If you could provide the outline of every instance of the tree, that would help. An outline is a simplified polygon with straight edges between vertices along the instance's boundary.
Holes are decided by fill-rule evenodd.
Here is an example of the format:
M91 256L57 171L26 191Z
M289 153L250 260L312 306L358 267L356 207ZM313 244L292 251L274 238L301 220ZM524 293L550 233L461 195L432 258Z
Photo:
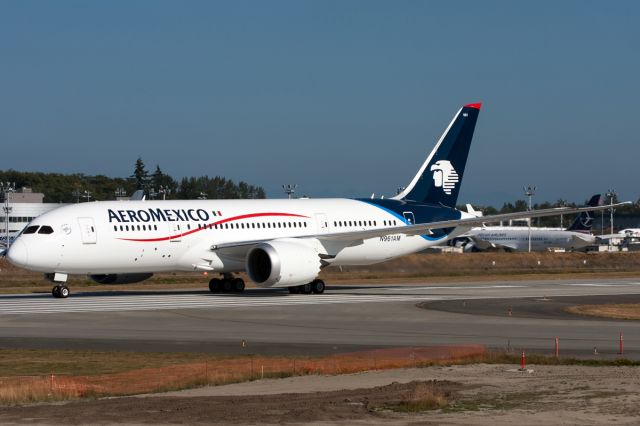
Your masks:
M149 176L144 164L140 156L136 161L134 169L134 173L131 176L135 183L136 189L144 189L148 186L149 180Z

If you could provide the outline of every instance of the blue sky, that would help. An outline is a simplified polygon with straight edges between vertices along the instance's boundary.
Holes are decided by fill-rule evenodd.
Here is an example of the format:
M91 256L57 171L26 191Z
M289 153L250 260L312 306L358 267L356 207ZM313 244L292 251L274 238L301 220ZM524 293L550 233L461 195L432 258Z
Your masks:
M281 184L298 183L300 192L313 197L391 195L398 186L407 184L461 104L483 101L459 201L487 205L522 198L522 185L537 184L537 199L582 201L595 192L615 188L623 199L637 200L640 194L636 169L640 153L635 118L640 97L639 2L385 1L246 1L220 2L130 1L101 2L69 1L1 1L0 24L0 169L129 176L139 155L151 170L157 164L176 178L193 175L220 175L264 186L270 197L281 197Z

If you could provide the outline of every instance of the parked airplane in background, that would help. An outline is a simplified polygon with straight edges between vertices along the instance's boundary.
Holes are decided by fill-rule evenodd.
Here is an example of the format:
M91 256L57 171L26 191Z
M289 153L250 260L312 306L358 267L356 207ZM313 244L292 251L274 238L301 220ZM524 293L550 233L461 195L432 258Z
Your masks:
M618 231L617 233L601 235L596 236L598 240L605 241L616 240L624 240L622 239L634 240L640 238L640 228L628 228Z
M478 217L455 209L474 130L481 104L467 104L459 110L430 154L406 189L391 199L196 200L164 201L95 202L65 206L37 217L15 241L6 255L14 265L41 272L55 284L52 291L53 297L68 297L69 290L65 283L69 274L86 274L99 283L125 283L143 281L155 272L176 271L204 271L221 274L222 278L212 278L208 284L211 291L243 291L243 279L233 277L232 273L246 271L253 282L262 287L288 287L291 292L322 293L326 286L317 277L322 268L331 265L363 265L376 263L419 251L465 233L472 227L486 222L581 212L592 208L561 208Z
M531 243L531 251L546 251L551 249L580 250L596 243L596 237L590 234L595 213L591 211L584 211L579 214L571 225L567 229L530 227ZM529 226L483 226L473 228L468 232L461 236L456 240L468 240L464 246L464 250L477 250L481 251L493 248L500 248L510 251L529 251ZM595 194L586 205L594 207L602 205L602 199L600 194Z

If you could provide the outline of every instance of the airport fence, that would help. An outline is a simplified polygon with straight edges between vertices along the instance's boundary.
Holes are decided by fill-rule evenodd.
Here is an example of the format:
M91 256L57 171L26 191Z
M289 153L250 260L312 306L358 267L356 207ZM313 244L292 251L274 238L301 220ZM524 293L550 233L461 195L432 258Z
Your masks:
M152 393L210 385L218 385L271 378L278 378L305 375L332 375L356 373L364 371L413 367L460 362L466 359L476 359L485 355L485 347L481 345L459 345L454 346L412 347L376 350L310 358L272 357L248 355L234 358L127 371L112 374L76 376L50 374L45 376L21 376L0 378L0 403L8 404L73 399L77 398Z

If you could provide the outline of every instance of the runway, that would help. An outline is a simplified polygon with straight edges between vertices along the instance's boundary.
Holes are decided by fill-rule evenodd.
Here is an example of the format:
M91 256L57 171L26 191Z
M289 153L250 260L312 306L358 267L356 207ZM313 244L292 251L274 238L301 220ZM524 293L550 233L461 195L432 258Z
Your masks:
M203 351L221 353L248 353L313 355L394 346L480 343L495 348L523 349L550 353L558 335L562 354L583 356L593 356L595 348L599 357L616 356L619 333L624 333L626 357L640 358L640 328L635 321L617 321L574 316L564 312L562 307L572 304L605 301L640 301L640 280L587 280L472 282L456 284L409 284L329 286L324 295L291 295L282 290L251 289L242 294L212 294L205 290L179 291L132 291L93 293L73 293L69 299L55 299L46 294L0 296L0 344L4 347L23 347L116 350L171 351Z

